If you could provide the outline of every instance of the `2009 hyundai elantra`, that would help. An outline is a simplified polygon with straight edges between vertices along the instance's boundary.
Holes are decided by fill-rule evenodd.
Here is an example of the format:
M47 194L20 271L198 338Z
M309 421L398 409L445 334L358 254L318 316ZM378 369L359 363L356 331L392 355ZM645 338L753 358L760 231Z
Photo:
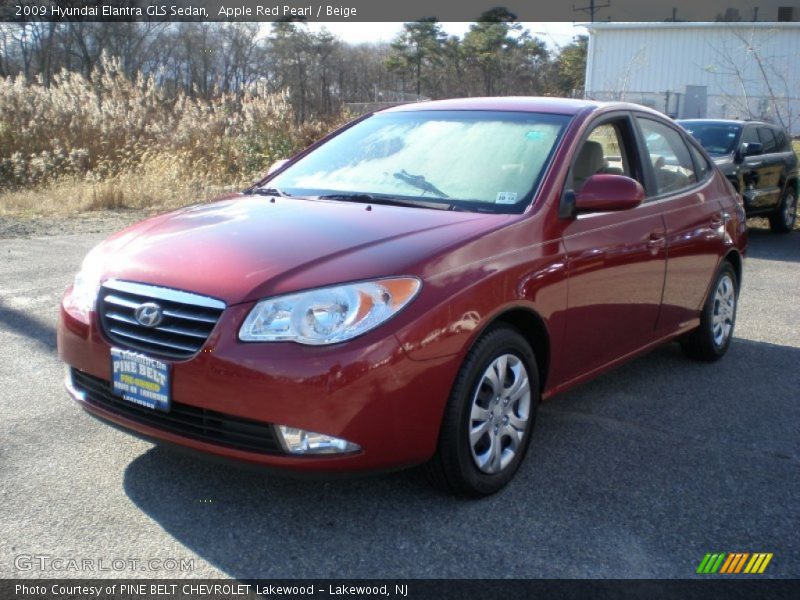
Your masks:
M58 333L59 354L68 366L67 389L86 411L146 437L241 461L298 471L333 472L376 471L425 463L433 479L456 493L481 496L501 489L516 473L530 443L538 403L657 346L677 339L691 357L712 361L724 355L731 341L746 244L745 216L739 198L699 145L669 119L637 105L541 98L496 98L440 101L398 107L361 118L291 159L250 189L214 202L154 217L113 236L92 250L63 298Z

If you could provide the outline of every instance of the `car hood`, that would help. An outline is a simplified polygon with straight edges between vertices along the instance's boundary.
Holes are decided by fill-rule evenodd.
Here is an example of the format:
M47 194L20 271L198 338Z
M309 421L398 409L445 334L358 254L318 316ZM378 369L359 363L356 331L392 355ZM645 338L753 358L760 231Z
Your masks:
M234 304L279 294L343 282L395 275L432 275L423 271L428 263L426 259L441 250L508 221L510 215L495 215L379 205L370 206L349 202L278 198L273 202L262 196L237 195L211 204L195 206L149 219L112 236L92 251L87 260L103 280L115 278L192 291Z

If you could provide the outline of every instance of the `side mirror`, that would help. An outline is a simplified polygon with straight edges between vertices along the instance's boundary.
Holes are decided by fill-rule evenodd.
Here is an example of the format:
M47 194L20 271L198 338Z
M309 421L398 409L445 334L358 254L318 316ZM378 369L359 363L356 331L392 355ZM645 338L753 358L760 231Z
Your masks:
M597 174L588 178L575 198L574 207L574 213L582 213L616 211L631 209L641 204L645 197L645 191L639 182L626 176L610 174Z
M266 175L270 175L284 166L290 159L281 159L276 161L270 166Z

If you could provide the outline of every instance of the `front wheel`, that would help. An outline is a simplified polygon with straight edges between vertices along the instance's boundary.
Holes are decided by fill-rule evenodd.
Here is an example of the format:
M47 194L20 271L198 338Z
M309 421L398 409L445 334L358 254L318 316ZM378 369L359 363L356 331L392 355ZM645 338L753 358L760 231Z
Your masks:
M534 355L527 340L516 330L504 324L492 328L479 339L470 351L461 367L446 408L442 423L437 451L427 468L428 475L436 485L456 494L475 497L485 496L497 492L513 478L528 448L539 398L539 378Z
M696 360L713 361L717 360L725 354L731 342L735 323L738 298L738 283L735 271L730 263L726 261L721 266L703 309L701 316L700 326L684 338L681 342L682 347L686 355Z
M797 195L793 188L793 184L789 184L782 198L778 208L769 218L771 228L774 232L781 233L787 233L793 230L797 217Z

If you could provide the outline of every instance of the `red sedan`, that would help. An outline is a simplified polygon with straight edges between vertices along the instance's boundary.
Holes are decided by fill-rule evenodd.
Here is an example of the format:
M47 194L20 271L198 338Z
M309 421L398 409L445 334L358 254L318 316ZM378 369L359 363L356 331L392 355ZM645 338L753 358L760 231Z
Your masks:
M700 146L673 122L642 106L544 98L496 98L440 101L398 107L361 118L304 151L244 193L154 217L113 236L91 251L63 300L58 331L58 352L68 366L67 389L91 414L146 437L237 460L296 471L335 472L378 471L426 463L432 478L455 493L478 496L496 492L512 479L529 447L538 403L668 341L679 341L690 358L718 360L731 343L746 243L745 215L737 195Z

